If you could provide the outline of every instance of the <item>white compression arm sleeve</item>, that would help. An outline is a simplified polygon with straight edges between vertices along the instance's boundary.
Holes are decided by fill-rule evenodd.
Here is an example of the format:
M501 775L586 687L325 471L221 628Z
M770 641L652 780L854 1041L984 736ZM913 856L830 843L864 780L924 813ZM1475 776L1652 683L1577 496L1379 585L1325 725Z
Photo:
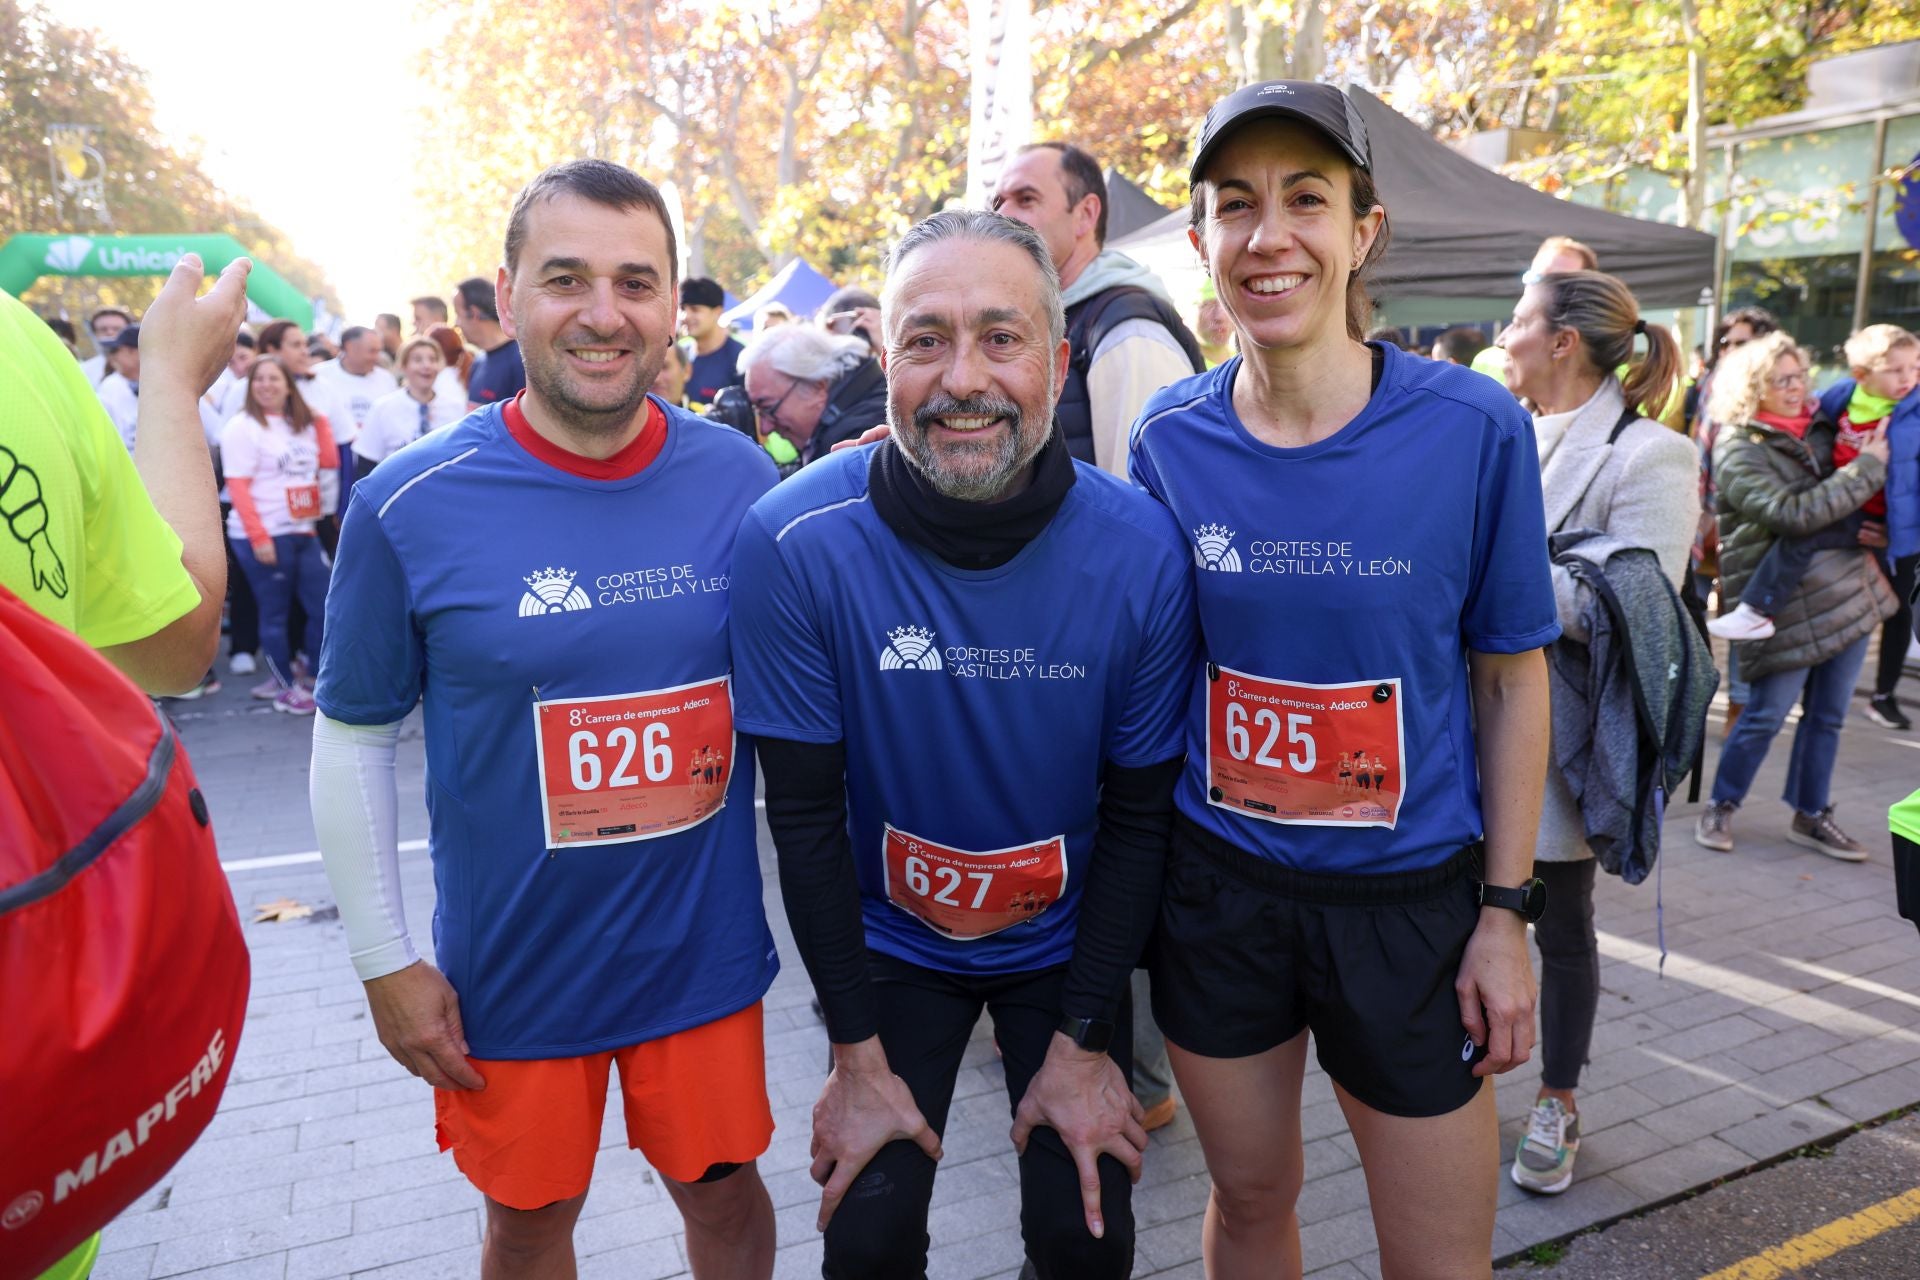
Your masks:
M315 713L310 778L310 804L324 865L336 896L357 976L366 981L404 969L420 959L407 930L399 878L396 758L400 723L372 726L346 724Z

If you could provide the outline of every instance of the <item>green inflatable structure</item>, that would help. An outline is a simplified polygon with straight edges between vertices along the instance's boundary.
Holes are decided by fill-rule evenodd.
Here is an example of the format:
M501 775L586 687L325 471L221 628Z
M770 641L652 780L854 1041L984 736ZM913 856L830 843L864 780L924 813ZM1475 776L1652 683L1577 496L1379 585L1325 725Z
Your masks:
M210 277L237 258L250 255L238 241L227 235L140 235L110 236L17 234L0 246L0 289L17 296L42 275L117 277L165 275L189 252L199 254ZM313 323L313 306L296 288L256 258L247 282L247 295L256 306L278 319L292 320L306 331Z

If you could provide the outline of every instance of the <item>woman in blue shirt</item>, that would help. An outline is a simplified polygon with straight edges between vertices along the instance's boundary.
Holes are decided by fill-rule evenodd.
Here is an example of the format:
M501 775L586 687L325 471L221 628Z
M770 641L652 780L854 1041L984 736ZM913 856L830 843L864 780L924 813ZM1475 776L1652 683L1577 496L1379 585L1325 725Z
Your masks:
M1133 477L1171 508L1194 544L1206 661L1191 690L1186 767L1152 965L1154 1004L1214 1180L1203 1245L1213 1279L1300 1272L1296 1199L1302 1182L1301 1093L1310 1029L1366 1171L1384 1274L1489 1275L1500 1143L1489 1077L1528 1059L1535 995L1524 926L1542 907L1531 869L1549 739L1545 646L1558 636L1532 427L1509 393L1481 375L1361 341L1369 308L1361 277L1384 250L1388 215L1376 196L1364 124L1338 89L1297 81L1243 87L1210 111L1193 164L1193 242L1233 323L1241 356L1156 394L1133 429ZM1365 791L1350 781L1354 759L1369 773Z

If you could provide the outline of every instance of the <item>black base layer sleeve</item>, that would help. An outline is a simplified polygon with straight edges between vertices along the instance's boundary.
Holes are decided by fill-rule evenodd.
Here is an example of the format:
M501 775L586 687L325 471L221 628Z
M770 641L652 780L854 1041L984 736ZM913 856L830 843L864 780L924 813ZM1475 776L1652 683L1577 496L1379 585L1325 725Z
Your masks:
M1184 756L1153 765L1128 769L1109 763L1104 768L1093 852L1077 927L1077 936L1063 992L1063 1014L1112 1021L1159 913L1166 855L1174 815L1173 792L1184 765Z
M799 953L819 998L831 1042L855 1044L879 1034L878 1006L871 986L857 879L847 824L844 743L816 744L762 737L755 740L764 783L767 821L775 844L783 900Z

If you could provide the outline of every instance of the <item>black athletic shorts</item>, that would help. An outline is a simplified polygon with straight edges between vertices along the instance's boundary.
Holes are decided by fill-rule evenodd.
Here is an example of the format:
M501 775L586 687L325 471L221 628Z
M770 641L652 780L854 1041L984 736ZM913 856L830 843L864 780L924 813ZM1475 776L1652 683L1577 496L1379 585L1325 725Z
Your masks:
M1465 1033L1454 986L1466 944L1479 919L1480 846L1467 846L1439 868L1391 875L1327 875L1295 871L1237 848L1182 816L1175 819L1160 918L1148 952L1154 1015L1168 1041L1202 1057L1235 1058L1266 1052L1311 1028L1319 1062L1331 1078L1366 1105L1387 1114L1414 1117L1447 1114L1472 1100L1482 1084L1471 1069L1485 1054Z

